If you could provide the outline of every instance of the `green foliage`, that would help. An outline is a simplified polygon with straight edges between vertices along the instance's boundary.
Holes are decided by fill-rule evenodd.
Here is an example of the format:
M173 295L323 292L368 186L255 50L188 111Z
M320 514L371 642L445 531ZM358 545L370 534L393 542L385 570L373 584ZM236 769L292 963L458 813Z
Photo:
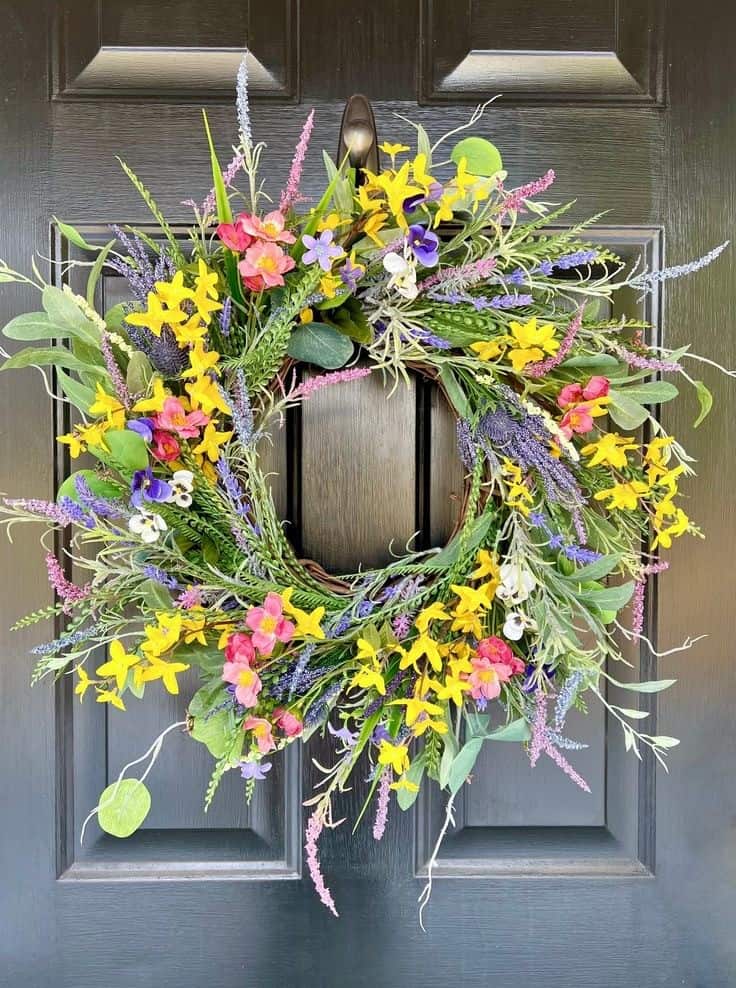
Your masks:
M290 356L304 363L332 370L342 367L352 357L353 345L350 339L331 326L322 323L312 322L297 327L290 336L287 351Z
M100 796L97 815L99 824L102 830L111 835L120 838L128 837L140 827L148 814L151 804L150 792L142 781L130 778L118 781L107 787Z
M451 158L453 162L459 165L462 158L466 158L466 171L473 175L488 177L492 176L502 170L502 159L499 151L492 143L482 138L472 136L463 139L455 145L451 153Z

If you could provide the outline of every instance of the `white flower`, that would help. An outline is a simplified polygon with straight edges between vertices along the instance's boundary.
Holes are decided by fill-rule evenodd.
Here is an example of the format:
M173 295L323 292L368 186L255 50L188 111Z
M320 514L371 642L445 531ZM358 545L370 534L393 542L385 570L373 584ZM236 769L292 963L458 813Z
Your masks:
M520 612L513 611L507 614L505 622L503 626L502 632L505 638L511 641L518 641L523 635L526 630L536 630L537 626L534 620Z
M141 511L131 516L128 525L129 529L132 533L140 535L143 542L148 543L152 543L158 540L160 533L167 530L167 525L163 517L155 513L145 511Z
M172 491L165 501L175 503L181 507L188 507L192 504L193 474L190 470L177 470L173 475L169 483Z
M392 252L386 255L383 260L384 269L391 274L387 288L394 288L401 295L410 300L416 299L418 292L416 281L416 266L413 261L400 254Z
M530 571L517 562L506 562L500 566L501 583L495 595L507 603L518 604L527 600L537 581Z

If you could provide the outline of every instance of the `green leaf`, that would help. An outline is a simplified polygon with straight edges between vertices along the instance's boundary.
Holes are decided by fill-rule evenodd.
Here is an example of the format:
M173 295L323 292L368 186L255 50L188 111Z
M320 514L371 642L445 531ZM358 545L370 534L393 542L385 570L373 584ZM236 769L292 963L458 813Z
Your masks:
M483 743L483 737L468 740L453 760L448 775L448 787L451 793L455 794L466 781L474 766Z
M22 341L33 341L43 339L61 339L69 337L72 333L66 328L53 324L45 312L33 312L22 314L14 318L3 328L2 332L7 338Z
M70 402L83 413L87 414L90 406L95 400L95 393L93 389L78 381L69 375L63 370L56 368L57 380L61 388L63 393Z
M144 783L137 779L123 779L107 787L100 796L98 810L98 821L102 830L111 835L120 838L126 838L135 832L141 825L150 811L151 803L151 795Z
M200 718L204 716L225 696L225 685L220 679L215 682L206 684L196 691L189 704L188 713L192 718ZM177 659L179 658L179 654L177 650Z
M439 784L442 789L447 787L452 764L458 752L457 742L454 735L449 732L443 736L444 746L439 768Z
M111 307L104 315L104 320L109 331L115 332L121 334L125 333L124 321L126 314L126 303L121 302Z
M700 407L700 411L694 423L694 428L697 428L705 419L709 414L712 408L713 402L713 397L710 391L702 381L695 381L694 384Z
M565 578L574 583L581 583L587 581L597 581L610 574L619 564L622 557L622 553L614 553L616 554L607 555L589 564L565 574Z
M57 492L57 498L66 496L79 503L76 487L76 477L83 477L88 487L95 496L111 499L119 498L123 492L122 485L114 484L101 477L96 471L89 469L81 469L68 476L60 486Z
M95 302L95 293L96 287L103 270L107 257L116 241L113 239L106 244L100 252L90 272L87 283L86 294L86 299L89 305L94 308Z
M674 679L667 679L655 681L635 682L620 682L609 676L608 678L610 682L619 687L631 691L641 693L654 693L662 691L672 686L678 680Z
M611 355L602 353L596 354L585 354L569 358L560 365L561 368L580 368L599 367L616 368L620 363L616 358Z
M432 161L431 143L426 130L421 124L414 124L417 134L417 153L426 155L426 162L425 167L427 170L431 169Z
M329 314L330 323L335 325L340 332L349 337L359 344L369 344L372 338L372 329L366 318L361 305L352 295L338 310Z
M195 717L191 732L192 737L206 746L214 758L220 759L230 752L233 742L233 723L230 710L218 711L207 717Z
M374 649L379 650L382 646L381 637L379 631L374 624L371 623L365 626L361 631L360 637L364 638Z
M152 579L148 579L141 582L138 588L139 598L146 606L151 611L170 611L174 608L172 598L169 592L163 585Z
M413 761L404 775L405 779L420 788L425 769L425 763L423 757L420 756ZM414 803L418 797L419 793L419 788L415 791L410 791L402 788L397 791L397 802L400 808L405 811L409 809Z
M464 419L468 419L472 413L465 393L458 381L456 376L448 364L444 364L440 367L439 376L441 383L445 390L449 401L457 415Z
M100 247L88 243L78 231L71 225L61 221L57 217L53 217L53 220L60 232L68 241L81 249L91 251L100 251Z
M311 322L297 327L291 335L287 351L290 356L305 363L309 363L327 369L336 369L342 367L352 356L354 347L352 341L333 327L320 323Z
M208 141L218 217L221 223L232 223L233 216L224 181L221 167L218 160L211 134L206 111L202 110L206 135ZM224 252L225 267L230 293L236 300L243 300L241 283L235 254L230 250L226 248Z
M651 736L649 739L654 746L661 748L671 748L680 744L679 739L668 736Z
M625 386L623 391L616 391L615 394L623 394L628 398L645 405L656 405L674 399L678 394L678 388L669 381L647 381Z
M131 472L144 469L148 466L148 452L145 442L141 436L131 430L108 430L105 434L105 440L111 452L113 460L121 467Z
M71 353L67 348L61 346L52 348L26 348L18 352L2 364L1 370L25 368L31 366L51 366L60 367L83 373L85 372L103 378L107 376L105 369L94 365L86 364Z
M314 305L314 308L320 312L327 311L338 308L344 304L351 296L350 290L337 294L332 298L326 298L322 301Z
M463 156L466 160L466 171L473 175L485 177L489 177L500 171L503 167L500 152L491 142L479 137L467 137L456 144L450 155L452 161L458 165Z
M634 591L634 582L630 581L620 585L610 586L599 589L583 589L577 595L579 599L601 611L618 611L628 603Z
M606 407L612 420L624 430L634 430L643 424L649 417L649 412L644 406L630 398L622 392L612 389L609 393L612 402Z
M519 718L506 725L502 726L484 736L486 740L513 742L523 742L529 740L531 736L529 725L524 718Z
M47 285L44 289L42 295L42 302L51 322L68 330L70 335L95 346L99 346L100 334L98 329L85 315L70 296L52 285Z
M135 350L129 359L126 374L126 384L131 394L141 394L147 392L149 384L153 376L153 368L147 356L140 351Z
M482 544L494 519L489 511L470 522L470 530L465 545L465 551L469 553L473 551ZM458 533L438 554L426 560L428 567L432 569L449 567L455 563L458 559L461 541L461 533Z

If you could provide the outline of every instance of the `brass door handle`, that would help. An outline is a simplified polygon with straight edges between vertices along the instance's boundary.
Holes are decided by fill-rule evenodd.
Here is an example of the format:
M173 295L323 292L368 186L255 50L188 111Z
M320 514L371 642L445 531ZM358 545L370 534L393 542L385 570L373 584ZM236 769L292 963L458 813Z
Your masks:
M346 104L341 123L337 159L338 165L347 155L350 166L356 169L356 185L360 185L366 179L361 170L366 168L375 173L379 171L379 156L375 120L371 104L365 96L357 94L351 97Z

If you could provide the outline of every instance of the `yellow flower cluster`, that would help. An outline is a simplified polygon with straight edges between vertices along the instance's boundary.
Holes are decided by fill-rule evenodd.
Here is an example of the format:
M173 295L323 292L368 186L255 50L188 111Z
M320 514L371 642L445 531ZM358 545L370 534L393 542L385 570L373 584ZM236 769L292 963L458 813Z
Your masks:
M510 333L495 340L478 341L469 346L475 352L479 360L484 362L496 359L504 354L516 373L521 373L528 364L535 363L544 359L546 355L553 355L559 349L560 343L554 338L555 328L550 322L537 327L537 318L533 317L524 324L512 320L509 324Z

